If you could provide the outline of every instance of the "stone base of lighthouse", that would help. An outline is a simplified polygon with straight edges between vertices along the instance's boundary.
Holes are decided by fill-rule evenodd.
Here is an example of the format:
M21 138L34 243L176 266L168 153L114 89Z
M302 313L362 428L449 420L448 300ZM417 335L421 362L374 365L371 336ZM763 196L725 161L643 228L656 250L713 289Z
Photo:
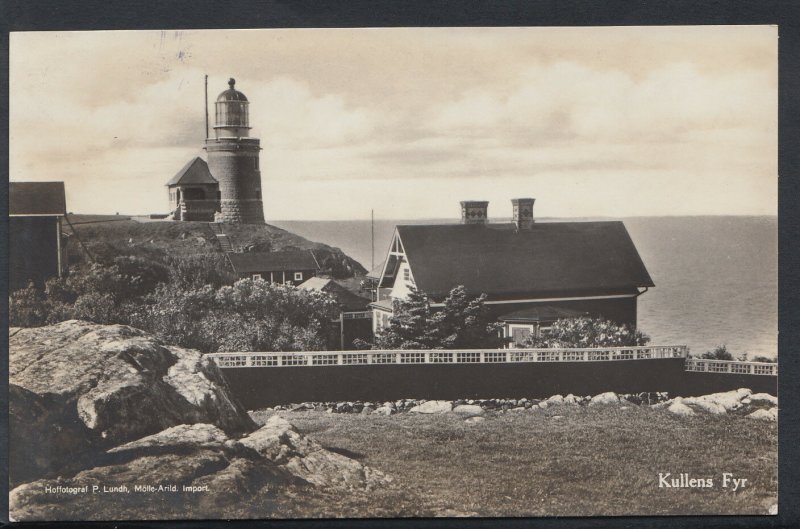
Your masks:
M221 206L222 221L225 223L250 224L265 224L262 199L222 199Z

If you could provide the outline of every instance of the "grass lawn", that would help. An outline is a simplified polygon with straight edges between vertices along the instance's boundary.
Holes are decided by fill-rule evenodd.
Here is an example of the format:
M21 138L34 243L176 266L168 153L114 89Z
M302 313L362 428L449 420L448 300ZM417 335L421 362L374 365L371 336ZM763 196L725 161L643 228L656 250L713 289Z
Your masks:
M562 406L545 410L497 413L487 412L485 421L471 424L451 413L442 415L419 415L406 413L390 416L304 412L253 412L254 419L261 423L273 413L278 413L327 447L390 474L395 480L387 490L331 497L313 495L282 499L279 517L478 516L551 516L713 514L764 514L777 500L777 426L773 423L750 419L742 415L678 417L664 410L632 405L623 410L618 406ZM658 472L713 479L713 488L659 488ZM722 486L722 472L731 472L735 478L747 478L746 486L735 492Z

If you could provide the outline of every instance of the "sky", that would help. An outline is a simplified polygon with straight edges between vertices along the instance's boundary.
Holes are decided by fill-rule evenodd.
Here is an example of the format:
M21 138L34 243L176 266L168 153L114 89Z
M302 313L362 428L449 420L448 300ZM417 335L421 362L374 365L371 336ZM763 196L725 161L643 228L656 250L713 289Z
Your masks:
M618 217L648 215L777 215L777 26L695 26L685 27L300 29L256 30L43 32L12 33L10 43L10 179L16 181L64 180L70 212L142 214L168 211L166 183L190 158L205 155L204 75L208 75L211 120L214 100L231 76L250 101L251 135L261 139L261 166L265 216L269 220L333 220L370 218L405 219L458 217L460 200L489 200L489 217L510 218L512 197L536 197L535 215L546 217Z

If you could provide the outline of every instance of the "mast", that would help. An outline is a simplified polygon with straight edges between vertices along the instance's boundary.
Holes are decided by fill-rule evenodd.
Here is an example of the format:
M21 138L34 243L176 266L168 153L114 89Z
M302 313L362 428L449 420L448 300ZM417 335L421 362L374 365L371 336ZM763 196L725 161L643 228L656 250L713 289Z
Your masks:
M206 137L207 141L209 137L209 124L208 101L208 75L205 75L205 115Z
M373 270L375 268L374 249L374 208L371 211L371 266L370 270Z

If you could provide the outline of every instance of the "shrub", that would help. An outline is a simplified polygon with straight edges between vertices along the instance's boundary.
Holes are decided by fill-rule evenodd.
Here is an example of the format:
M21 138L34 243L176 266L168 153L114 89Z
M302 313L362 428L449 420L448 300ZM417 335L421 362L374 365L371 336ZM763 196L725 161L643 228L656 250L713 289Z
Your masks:
M649 336L627 324L618 324L602 318L579 317L579 318L562 319L555 322L547 333L538 337L532 336L524 342L524 347L545 348L572 348L605 347L640 346L646 345L650 340Z
M232 285L215 289L209 285L190 290L173 289L170 285L161 286L130 316L133 325L158 335L166 341L206 352L225 351L269 351L324 350L329 348L333 337L331 320L337 315L337 307L333 299L326 294L297 289L291 286L272 284L259 280L243 279Z
M174 287L187 290L209 285L215 288L235 283L236 278L224 254L209 254L178 257L168 257L165 262L169 272L169 281Z
M713 351L707 351L701 355L701 358L707 359L722 360L733 360L733 356L727 349L725 344L717 346Z
M47 322L48 308L46 300L40 290L31 282L24 288L11 293L9 300L9 326L34 327L43 325Z
M499 324L489 320L485 306L486 295L471 298L462 285L453 288L443 302L443 309L432 313L428 296L423 292L412 289L406 299L393 301L393 316L389 322L389 326L376 334L374 347L381 349L442 349L496 347L501 343L498 332Z

